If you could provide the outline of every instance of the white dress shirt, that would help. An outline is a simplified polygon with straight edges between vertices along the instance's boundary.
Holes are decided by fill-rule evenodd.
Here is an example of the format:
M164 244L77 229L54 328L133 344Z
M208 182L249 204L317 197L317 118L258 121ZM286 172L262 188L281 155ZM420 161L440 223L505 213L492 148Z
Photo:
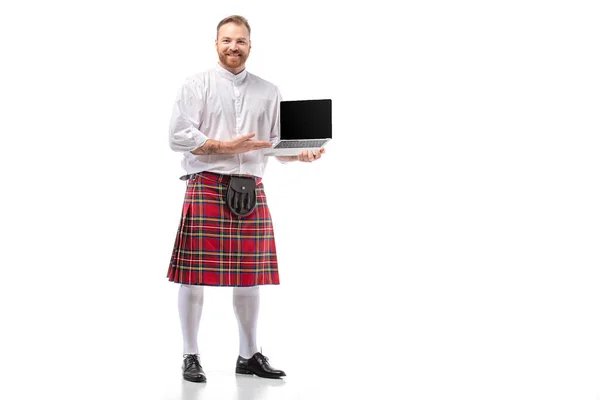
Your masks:
M208 139L223 141L230 141L239 135L250 133L257 134L252 140L267 141L273 143L279 139L279 105L281 94L277 86L250 73L246 69L235 75L217 64L216 67L187 78L178 94L173 109L169 132L169 143L172 150L183 153L182 166L187 174L205 171L227 174L244 174L262 177L269 157L263 155L264 149L238 154L195 155L189 152L204 144Z

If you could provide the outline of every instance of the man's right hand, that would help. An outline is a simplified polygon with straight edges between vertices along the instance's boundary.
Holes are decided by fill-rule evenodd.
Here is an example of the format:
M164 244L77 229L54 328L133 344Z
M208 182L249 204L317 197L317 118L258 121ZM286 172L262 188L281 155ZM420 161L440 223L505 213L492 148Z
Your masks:
M271 143L263 141L249 140L257 135L254 133L250 133L248 134L240 135L231 141L223 142L210 139L206 141L204 145L193 150L191 153L195 155L226 154L237 154L272 147Z
M223 150L223 154L232 154L243 153L256 150L272 147L271 143L263 141L249 140L257 135L254 133L248 133L235 138L234 140L227 142L223 142L222 148Z

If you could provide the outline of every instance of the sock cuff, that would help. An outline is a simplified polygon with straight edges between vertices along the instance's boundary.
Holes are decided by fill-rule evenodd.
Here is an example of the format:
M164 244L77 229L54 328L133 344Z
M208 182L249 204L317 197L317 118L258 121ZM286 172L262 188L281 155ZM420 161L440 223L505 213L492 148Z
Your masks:
M234 287L233 290L233 295L236 296L258 296L259 294L259 287L257 284L256 286L242 287Z

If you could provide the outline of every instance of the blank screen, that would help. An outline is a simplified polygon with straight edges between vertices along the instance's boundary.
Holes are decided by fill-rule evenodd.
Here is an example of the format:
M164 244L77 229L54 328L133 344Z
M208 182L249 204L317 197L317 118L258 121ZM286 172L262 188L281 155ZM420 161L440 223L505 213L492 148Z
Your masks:
M317 139L328 138L332 138L332 101L328 99L320 100L305 100L283 101L280 104L280 132L282 140Z

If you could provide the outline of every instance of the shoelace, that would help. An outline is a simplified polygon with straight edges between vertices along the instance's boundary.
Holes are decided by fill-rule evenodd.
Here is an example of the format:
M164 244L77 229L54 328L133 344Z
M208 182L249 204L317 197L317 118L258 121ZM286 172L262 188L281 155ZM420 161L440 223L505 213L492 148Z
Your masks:
M261 348L260 354L264 359L268 364L268 360L269 361L268 357L267 357L262 354L263 350L262 349L262 345Z
M186 355L183 357L187 360L189 360L193 363L192 364L197 366L200 367L200 363L197 355L193 354L194 355Z
M258 353L257 357L259 358L264 362L268 364L269 359L261 353ZM262 347L261 350L262 352Z

